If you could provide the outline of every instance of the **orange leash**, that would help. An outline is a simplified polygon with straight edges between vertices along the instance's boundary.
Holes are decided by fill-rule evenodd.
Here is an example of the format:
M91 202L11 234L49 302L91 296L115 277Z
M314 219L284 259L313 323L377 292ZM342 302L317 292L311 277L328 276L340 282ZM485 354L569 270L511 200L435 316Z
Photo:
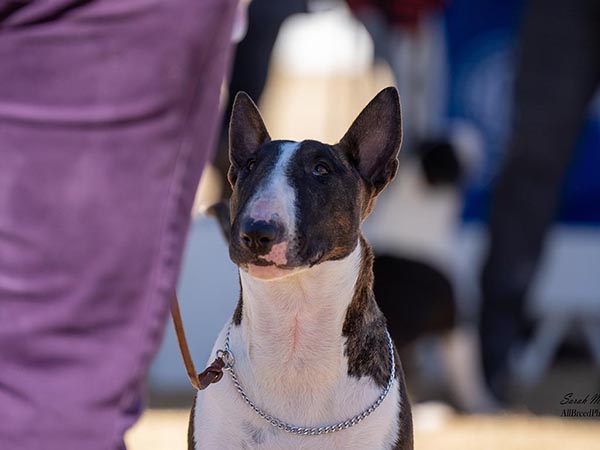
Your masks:
M225 363L223 359L218 357L200 374L197 373L194 365L186 338L178 300L176 292L174 292L171 307L171 313L180 351L188 377L193 387L199 390L205 390L210 384L219 382L223 375L223 370Z

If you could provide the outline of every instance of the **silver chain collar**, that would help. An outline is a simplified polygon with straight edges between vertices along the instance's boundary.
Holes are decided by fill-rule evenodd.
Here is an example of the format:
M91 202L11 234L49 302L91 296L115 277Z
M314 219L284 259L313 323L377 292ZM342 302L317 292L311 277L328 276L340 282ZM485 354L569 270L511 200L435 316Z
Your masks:
M218 350L216 353L218 357L223 359L225 363L224 369L230 373L234 385L244 401L247 403L254 412L271 425L285 432L300 435L320 435L327 434L347 429L359 423L375 411L381 404L387 396L393 384L395 376L395 370L394 347L389 333L386 329L391 366L390 375L386 385L377 399L367 408L362 412L349 419L332 425L317 427L305 427L293 425L276 418L267 413L256 405L248 396L241 385L237 376L233 368L235 360L230 348L230 335L232 324L230 321L226 336L224 350Z

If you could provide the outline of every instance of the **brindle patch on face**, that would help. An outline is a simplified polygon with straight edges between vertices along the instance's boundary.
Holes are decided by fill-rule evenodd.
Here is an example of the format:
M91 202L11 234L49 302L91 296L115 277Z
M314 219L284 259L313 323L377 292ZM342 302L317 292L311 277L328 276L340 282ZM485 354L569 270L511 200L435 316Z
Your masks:
M290 161L289 172L289 181L296 193L297 222L296 227L296 240L298 247L295 264L299 266L306 265L310 266L324 261L341 259L349 255L355 248L360 231L360 224L364 207L365 189L364 182L357 170L353 167L346 154L333 146L310 140L302 141L299 149ZM319 174L325 168L327 173Z
M387 383L391 369L386 331L386 321L375 300L373 292L373 251L361 235L360 242L362 249L362 255L361 266L356 284L353 298L347 310L342 332L346 339L345 354L348 358L348 375L356 377L370 376L379 386L384 387Z

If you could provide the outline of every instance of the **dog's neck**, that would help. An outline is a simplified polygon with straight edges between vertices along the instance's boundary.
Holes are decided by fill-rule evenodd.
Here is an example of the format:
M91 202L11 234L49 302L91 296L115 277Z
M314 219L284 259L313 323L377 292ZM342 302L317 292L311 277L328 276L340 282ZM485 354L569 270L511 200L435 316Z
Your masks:
M282 380L312 377L324 387L338 379L347 372L347 363L344 354L345 339L343 329L347 311L355 293L355 287L361 268L362 246L359 241L351 254L340 260L324 262L297 274L273 281L263 281L253 278L245 272L240 273L243 296L242 305L241 331L246 347L246 353L253 372L264 374L262 380L268 383L270 378L276 384L281 384Z

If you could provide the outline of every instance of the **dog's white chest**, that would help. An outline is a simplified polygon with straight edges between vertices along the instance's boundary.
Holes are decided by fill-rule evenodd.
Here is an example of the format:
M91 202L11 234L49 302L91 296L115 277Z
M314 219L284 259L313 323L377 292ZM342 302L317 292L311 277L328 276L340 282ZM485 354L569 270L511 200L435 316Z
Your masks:
M229 450L284 450L299 449L306 450L392 450L397 437L399 408L397 385L379 409L363 421L351 428L327 435L313 436L304 436L289 434L274 427L258 416L241 398L228 377L205 393L200 393L197 398L194 414L194 422L196 450L212 450L216 449ZM340 409L340 421L361 412L357 407L368 397L372 398L378 395L377 390L356 386L356 391L345 394L344 407ZM323 426L329 423L321 422ZM311 422L315 425L319 422Z
M396 382L383 403L366 419L348 429L326 435L304 436L289 434L274 427L258 416L242 398L232 382L230 375L226 373L222 381L197 394L194 415L194 438L197 450L241 450L289 450L293 449L312 450L392 450L398 437L400 408L398 386ZM296 384L281 380L279 392L269 389L262 393L253 387L255 380L242 355L236 363L240 380L251 399L268 413L293 425L300 426L325 426L349 419L365 410L382 392L369 377L358 379L344 374L332 383L324 380L328 387L325 392L321 389L319 375L315 374L314 387L303 391L295 388ZM219 348L225 336L222 332L215 347ZM266 385L272 387L272 383L269 379Z

